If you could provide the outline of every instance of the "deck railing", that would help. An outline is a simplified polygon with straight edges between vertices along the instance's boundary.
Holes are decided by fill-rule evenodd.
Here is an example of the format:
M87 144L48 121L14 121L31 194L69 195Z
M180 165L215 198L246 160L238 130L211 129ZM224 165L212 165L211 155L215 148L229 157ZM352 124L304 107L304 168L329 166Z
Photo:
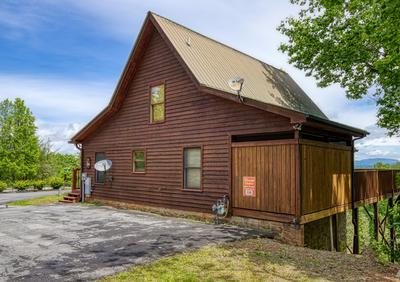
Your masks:
M74 168L72 172L72 190L76 189L80 189L81 183L81 172L79 168Z
M400 191L400 187L396 187L396 174L400 172L400 170L390 170L368 169L356 169L353 177L355 191L354 200L355 202L364 201L369 199L373 200L375 199L382 198L390 194L395 193Z

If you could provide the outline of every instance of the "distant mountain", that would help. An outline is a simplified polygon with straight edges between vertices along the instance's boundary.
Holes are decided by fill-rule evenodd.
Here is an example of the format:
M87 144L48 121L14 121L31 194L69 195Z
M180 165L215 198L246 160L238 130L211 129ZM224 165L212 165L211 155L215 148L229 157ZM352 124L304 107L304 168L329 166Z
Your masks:
M356 160L355 163L355 168L373 168L375 164L380 163L387 164L391 165L400 162L399 160L386 158L368 158L370 159Z

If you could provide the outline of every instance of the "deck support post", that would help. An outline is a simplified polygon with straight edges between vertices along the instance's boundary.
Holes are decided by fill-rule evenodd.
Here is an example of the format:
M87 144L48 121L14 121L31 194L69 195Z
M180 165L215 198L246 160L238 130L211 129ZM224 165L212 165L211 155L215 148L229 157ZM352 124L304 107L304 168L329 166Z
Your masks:
M356 138L351 141L352 154L351 155L351 197L352 217L352 221L354 230L353 241L353 254L359 254L359 238L358 217L358 209L355 205L356 198L356 194L354 180L355 176L354 167L354 160L355 148L354 144L356 140L357 140L361 138Z
M374 219L374 238L377 242L379 239L379 219L378 206L378 202L375 202L374 204L373 202Z
M337 214L333 214L335 215L330 216L330 220L331 238L331 251L338 251L339 246L338 239L338 225Z
M352 221L354 229L353 244L353 254L359 254L359 235L358 216L358 208L353 208L352 213Z
M388 199L389 210L388 221L389 219L390 236L390 240L391 258L391 262L394 262L394 251L395 237L395 233L393 223L393 215L392 211L393 207L393 197L392 197Z

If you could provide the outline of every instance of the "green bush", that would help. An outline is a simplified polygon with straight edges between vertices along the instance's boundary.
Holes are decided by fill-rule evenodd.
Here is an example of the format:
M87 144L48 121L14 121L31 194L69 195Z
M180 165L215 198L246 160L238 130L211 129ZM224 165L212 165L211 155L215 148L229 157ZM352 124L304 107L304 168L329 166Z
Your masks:
M13 187L19 191L21 191L25 190L30 187L33 186L31 181L27 180L19 180L14 182Z
M34 182L33 180L33 184L32 182L34 188L40 190L42 190L45 185L46 184L44 180L35 180Z
M397 172L395 178L395 180L396 188L400 189L400 172Z
M47 184L48 184L54 189L58 189L62 187L64 184L64 182L62 178L56 177L50 177L49 179L48 177Z
M7 183L2 181L0 181L0 192L3 192L7 187Z
M67 178L65 182L65 185L69 187L73 186L72 185L72 179L71 178Z

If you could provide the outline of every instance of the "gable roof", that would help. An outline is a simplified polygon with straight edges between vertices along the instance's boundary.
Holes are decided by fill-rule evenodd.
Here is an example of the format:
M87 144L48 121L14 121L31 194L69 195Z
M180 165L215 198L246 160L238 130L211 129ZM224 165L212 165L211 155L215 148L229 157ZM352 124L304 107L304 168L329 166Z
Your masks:
M198 81L200 85L237 95L228 85L228 80L238 76L244 79L244 83L241 92L242 96L254 100L322 118L327 119L325 115L287 73L250 56L189 29L168 19L152 13L154 18L161 28L179 55Z
M236 76L244 77L244 82L241 94L245 99L247 105L289 117L292 123L305 122L309 119L346 132L355 136L365 136L367 132L356 128L330 121L316 105L287 73L250 56L207 37L149 11L138 36L109 104L96 116L68 141L77 144L81 142L97 129L101 124L119 110L125 97L129 84L136 72L138 64L153 33L158 32L170 47L189 75L199 90L238 102L237 93L231 90L228 85L228 80Z

